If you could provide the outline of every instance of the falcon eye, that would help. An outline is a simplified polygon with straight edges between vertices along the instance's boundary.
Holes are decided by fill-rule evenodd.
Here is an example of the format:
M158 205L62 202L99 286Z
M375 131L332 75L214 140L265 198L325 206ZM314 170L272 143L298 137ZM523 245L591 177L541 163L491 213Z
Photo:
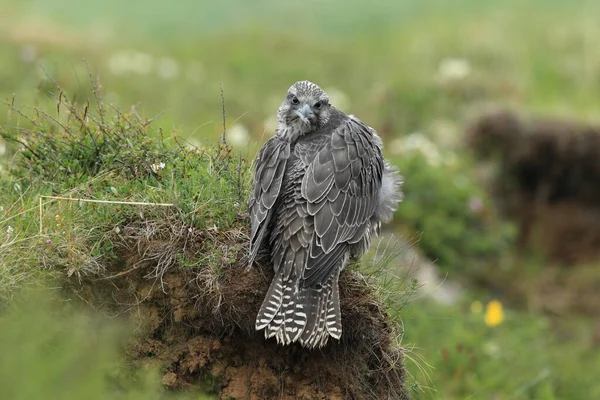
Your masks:
M314 107L318 109L320 109L322 105L322 103L320 102L318 102L314 104Z
M299 104L299 102L298 98L294 96L292 99L292 103L295 104Z

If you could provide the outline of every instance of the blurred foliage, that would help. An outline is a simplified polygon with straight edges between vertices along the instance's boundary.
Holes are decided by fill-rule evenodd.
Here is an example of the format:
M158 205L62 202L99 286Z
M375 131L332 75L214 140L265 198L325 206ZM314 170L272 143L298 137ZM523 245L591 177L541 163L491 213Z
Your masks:
M415 232L420 234L418 244L419 248L444 271L455 277L472 275L494 265L512 248L515 230L511 223L502 221L494 213L490 200L464 164L432 164L422 152L411 152L393 159L395 164L406 178L403 188L406 195L395 216L397 224L401 225L408 235Z
M181 394L168 393L160 385L160 371L150 368L134 369L123 357L122 351L126 333L125 326L114 320L110 321L105 317L82 311L59 300L54 294L44 291L26 291L13 300L0 314L0 349L3 361L0 365L0 389L3 398L14 400L103 399L190 399L201 400L210 398L197 393Z
M469 398L478 399L552 400L565 399L591 399L600 397L600 383L596 378L600 373L600 354L597 343L581 319L573 318L564 318L559 321L537 315L511 311L506 313L505 319L499 326L491 327L486 325L486 317L479 302L468 303L462 302L457 305L441 307L431 302L422 302L404 308L402 317L406 327L405 342L416 343L417 348L409 352L409 358L417 362L407 361L407 367L422 385L434 389L414 392L413 399L433 399L456 400Z
M273 130L264 120L273 116L289 85L299 79L309 79L340 92L350 101L336 102L346 111L357 115L387 137L410 133L439 118L462 121L469 110L482 102L498 102L561 115L576 115L593 120L600 101L588 88L598 86L598 77L593 71L600 59L600 51L592 44L600 29L592 16L598 14L598 4L588 1L509 1L500 2L464 0L452 2L434 0L378 1L373 3L311 0L301 5L265 0L247 5L239 1L218 3L187 1L177 7L166 7L160 2L84 2L57 0L46 2L15 2L6 7L0 37L0 55L5 62L0 67L0 98L10 99L15 92L20 103L52 108L55 101L46 97L50 83L40 65L70 93L83 102L89 95L88 76L83 58L102 79L107 101L124 108L140 101L139 113L150 116L166 111L158 126L166 128L178 127L188 138L215 137L221 132L220 83L224 88L228 120L246 126L254 139L265 139ZM456 59L467 61L462 75L446 61ZM11 124L27 124L15 115L0 115ZM125 24L119 22L135 13L143 13Z

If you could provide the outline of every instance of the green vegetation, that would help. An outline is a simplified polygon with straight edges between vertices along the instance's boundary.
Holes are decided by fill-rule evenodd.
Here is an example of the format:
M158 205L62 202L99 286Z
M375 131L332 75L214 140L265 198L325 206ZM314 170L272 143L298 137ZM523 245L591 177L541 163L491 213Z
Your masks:
M81 339L90 331L78 324L79 312L66 311L51 322L29 308L12 308L13 299L24 286L45 287L42 283L66 275L84 278L97 272L114 254L115 233L135 217L175 218L197 228L243 228L249 161L272 130L272 118L286 88L297 79L310 79L324 86L344 111L355 114L382 134L388 155L405 177L406 198L395 217L394 230L409 237L420 236L419 247L451 280L486 274L503 274L496 297L511 292L506 287L535 283L543 271L540 260L519 259L517 274L506 268L506 260L513 257L514 226L496 216L462 140L466 121L491 102L537 114L572 117L597 122L600 100L592 88L600 86L600 48L593 43L600 34L598 3L590 1L455 1L351 2L310 0L292 5L274 1L216 3L187 1L168 6L157 1L105 2L62 0L39 2L9 0L0 15L0 100L6 101L0 116L0 245L0 300L9 308L0 318L15 329L2 332L0 346L10 366L36 365L40 375L2 373L1 388L30 389L51 397L50 383L40 376L58 365L71 364L86 348ZM600 360L594 322L582 316L560 315L560 320L530 311L508 309L505 322L496 327L485 326L482 314L470 311L471 301L491 296L471 286L457 303L448 307L417 299L401 311L408 357L415 399L587 399L600 397ZM116 371L124 367L113 331L106 333L106 350L74 385L73 392L105 399L114 387L100 380L98 371ZM177 207L143 206L44 199L41 235L38 195L75 198L173 204ZM139 376L140 386L123 389L123 398L159 398L156 379ZM55 343L59 338L53 358L15 351L20 343ZM215 144L222 133L221 85L224 91L229 146ZM216 250L189 267L212 264L225 256ZM35 393L14 391L14 398L37 398ZM164 112L162 116L148 125L148 119ZM99 109L98 96L104 98L104 109ZM26 329L34 320L40 329Z
M12 289L40 274L60 275L66 271L68 275L98 274L110 259L115 257L112 243L120 228L141 213L147 218L166 219L176 216L182 223L199 228L214 227L225 230L241 224L251 175L246 160L239 155L234 155L230 146L221 143L208 150L200 150L181 139L158 132L154 135L149 134L150 120L144 120L134 112L128 113L106 109L98 96L96 106L77 106L61 95L61 89L56 87L57 109L64 108L67 115L62 121L46 114L37 119L21 114L33 125L32 129L10 130L1 136L22 146L2 183L6 188L0 196L4 217L0 222L7 229L0 259L7 267L0 270L0 282L7 282L0 294L0 299L12 296ZM40 270L40 259L48 268ZM55 198L38 198L39 194ZM66 199L85 199L76 202Z
M494 212L490 201L465 163L453 165L444 161L433 165L426 155L420 152L410 152L394 159L394 163L406 177L404 190L408 195L396 214L397 222L403 226L405 234L420 233L419 248L447 273L454 277L462 275L480 273L496 263L510 250L514 239L514 230L511 224L500 221Z
M123 356L122 352L127 330L115 321L107 322L106 318L66 304L50 291L28 293L13 299L0 318L3 328L0 334L0 349L3 355L3 362L0 367L0 388L4 397L16 400L71 399L79 398L94 399L174 399L202 400L209 398L195 394L168 394L160 385L160 372L152 368L133 370Z
M444 307L428 302L419 302L405 309L402 314L407 336L404 341L415 344L415 351L426 361L420 361L424 371L415 371L422 385L434 389L414 396L418 399L449 399L482 398L553 400L558 399L586 399L597 398L600 394L600 386L595 378L599 372L600 358L596 343L590 337L586 325L573 318L566 318L558 321L542 316L513 311L507 312L503 324L493 327L484 324L484 313L476 304L465 302L458 305Z

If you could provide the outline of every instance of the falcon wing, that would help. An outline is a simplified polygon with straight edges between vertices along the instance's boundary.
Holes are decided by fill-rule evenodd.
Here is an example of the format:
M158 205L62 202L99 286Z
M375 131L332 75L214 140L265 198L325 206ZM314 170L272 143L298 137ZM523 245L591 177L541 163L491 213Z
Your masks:
M366 228L378 205L378 193L381 186L384 164L381 150L369 127L355 118L347 118L331 133L331 139L318 152L310 163L302 181L301 196L307 200L307 213L315 217L308 257L303 271L296 271L302 278L302 286L307 287L318 284L324 284L347 252L350 244L358 243L365 233Z
M290 144L279 139L278 137L274 136L264 144L259 153L256 160L253 188L251 195L249 199L248 208L251 224L249 265L252 265L257 255L262 243L270 221L273 214L273 207L279 195L286 167L287 161L290 155Z

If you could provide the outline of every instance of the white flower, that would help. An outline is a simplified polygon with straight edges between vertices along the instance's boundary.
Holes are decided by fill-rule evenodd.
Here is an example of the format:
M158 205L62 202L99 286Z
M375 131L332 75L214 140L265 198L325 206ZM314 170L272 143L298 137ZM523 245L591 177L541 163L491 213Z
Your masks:
M482 347L483 353L484 353L492 358L498 358L501 354L501 349L499 345L497 343L490 341L491 342L486 342Z
M129 67L128 60L125 53L120 52L118 53L112 54L109 58L108 62L108 66L111 72L116 75L121 75L129 71Z
M179 65L175 59L164 57L157 60L156 65L157 74L163 79L168 80L175 78L179 73Z
M109 68L114 75L122 75L128 73L135 73L144 75L150 73L153 67L154 60L151 55L137 51L120 51L111 55L108 61Z
M419 132L415 132L410 134L403 138L394 139L390 144L391 149L394 154L400 154L418 151L422 154L430 165L436 166L440 165L441 161L442 161L440 153L436 145L427 138L426 136Z
M443 148L452 148L457 147L461 138L460 130L459 126L455 123L451 121L447 120L440 119L438 120L434 120L430 125L428 131L431 132L433 141L439 146Z
M136 51L133 51L130 56L130 63L131 63L130 67L132 71L141 74L148 74L152 70L153 62L154 61L152 56L148 54Z
M471 66L468 60L461 58L448 58L441 61L438 67L438 77L443 81L452 81L461 80L465 78L470 74L471 70Z
M30 63L35 61L37 57L37 49L35 46L31 45L26 45L21 48L20 55L21 60L25 62Z
M234 146L244 146L248 144L249 138L249 134L248 129L244 126L240 124L235 124L228 129L226 133L226 138L228 142Z
M160 163L154 164L151 165L151 168L154 173L158 174L158 173L160 170L165 168L165 163L161 162Z
M278 122L276 116L273 115L264 120L264 128L267 133L271 133L275 131L277 127Z
M6 233L7 237L11 237L14 232L14 228L12 226L8 226L7 229Z
M422 148L427 146L430 142L426 136L419 132L415 132L408 135L404 138L404 146L405 150L418 150Z
M433 147L431 148L427 148L426 151L421 150L425 156L428 163L433 166L439 166L441 163L441 158L437 148Z

